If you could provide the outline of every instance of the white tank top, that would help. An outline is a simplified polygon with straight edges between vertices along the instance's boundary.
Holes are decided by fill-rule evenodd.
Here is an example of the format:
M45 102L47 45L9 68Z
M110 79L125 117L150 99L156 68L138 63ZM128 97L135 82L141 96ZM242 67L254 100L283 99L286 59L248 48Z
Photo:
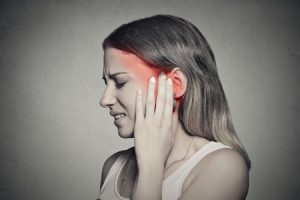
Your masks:
M162 200L177 200L181 196L183 184L185 180L191 171L197 164L201 159L210 153L220 149L231 148L231 147L225 145L219 142L215 142L211 141L205 145L199 150L195 153L177 169L173 173L163 180L162 189ZM119 175L123 167L130 155L130 151L126 151L126 152L120 155L116 160L109 171L106 178L100 191L99 198L101 200L130 200L121 196L118 191L117 184Z

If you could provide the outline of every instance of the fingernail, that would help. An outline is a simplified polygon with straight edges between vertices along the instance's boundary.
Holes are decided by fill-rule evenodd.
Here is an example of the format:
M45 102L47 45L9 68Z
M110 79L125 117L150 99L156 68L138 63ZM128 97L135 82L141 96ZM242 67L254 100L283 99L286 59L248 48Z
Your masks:
M155 77L152 76L150 79L151 84L152 83L155 83L156 79L155 81Z
M169 78L168 77L167 81L170 86L172 84L172 80Z
M165 79L166 77L164 73L165 72L161 72L159 76L160 78Z

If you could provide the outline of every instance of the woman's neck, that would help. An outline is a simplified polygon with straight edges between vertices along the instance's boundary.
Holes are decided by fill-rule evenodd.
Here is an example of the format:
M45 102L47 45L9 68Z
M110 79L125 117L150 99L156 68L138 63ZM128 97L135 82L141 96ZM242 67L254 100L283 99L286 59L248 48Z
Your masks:
M188 158L201 148L204 145L209 142L209 141L199 136L193 136L186 132L183 127L179 120L178 116L178 112L174 113L173 114L172 125L172 129L174 136L174 141L173 146L166 161L165 166L167 168L175 162L185 157Z

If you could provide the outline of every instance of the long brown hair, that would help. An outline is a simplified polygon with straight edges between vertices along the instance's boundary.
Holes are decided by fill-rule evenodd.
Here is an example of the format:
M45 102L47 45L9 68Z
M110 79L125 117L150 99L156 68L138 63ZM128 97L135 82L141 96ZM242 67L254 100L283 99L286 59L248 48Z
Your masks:
M208 43L200 31L191 22L179 17L168 15L156 15L154 16L141 19L123 25L113 31L103 42L103 49L110 47L135 54L151 66L163 68L167 71L171 70L175 67L179 67L186 76L188 81L186 91L180 103L178 113L179 119L187 133L202 137L212 141L217 141L229 146L239 152L244 158L250 170L250 160L246 151L236 134L233 125L230 112L223 88L219 78L214 55Z

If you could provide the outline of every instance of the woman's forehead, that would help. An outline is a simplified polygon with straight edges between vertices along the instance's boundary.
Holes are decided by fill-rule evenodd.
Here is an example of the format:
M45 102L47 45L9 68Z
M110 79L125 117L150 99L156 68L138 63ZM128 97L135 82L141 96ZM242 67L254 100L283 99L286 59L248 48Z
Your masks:
M104 60L105 64L109 65L110 64L120 64L124 65L141 64L146 64L144 61L137 56L131 53L112 48L107 48L104 52Z
M104 52L104 62L103 73L108 74L106 75L120 72L124 72L133 73L139 75L153 73L159 69L151 67L141 59L137 56L131 53L125 52L117 49L111 48L107 48Z

